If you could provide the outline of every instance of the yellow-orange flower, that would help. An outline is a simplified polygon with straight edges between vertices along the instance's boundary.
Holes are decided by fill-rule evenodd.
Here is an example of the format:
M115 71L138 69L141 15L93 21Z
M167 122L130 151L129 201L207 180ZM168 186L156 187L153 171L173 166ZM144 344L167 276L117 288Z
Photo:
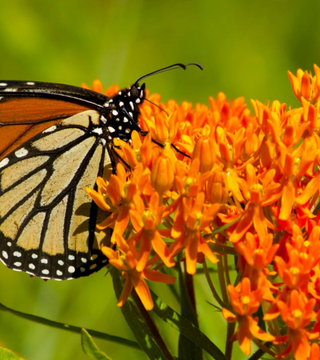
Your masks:
M295 95L300 102L302 97L308 101L311 102L315 101L320 95L320 68L314 64L314 69L315 75L314 77L306 71L304 73L302 69L297 69L297 75L295 76L288 70L288 75L291 83L292 89Z
M183 228L179 237L171 244L170 249L174 257L183 247L185 248L186 264L187 272L190 274L195 274L196 270L196 264L198 255L198 251L203 254L213 263L219 262L218 260L209 247L206 239L202 236L202 232L207 232L207 229L219 209L220 205L218 204L214 204L206 208L204 204L205 196L203 192L200 192L196 197L194 201L186 199L182 200L185 216L179 219L183 222L183 226L178 227Z
M228 285L228 290L232 307L236 313L236 315L224 308L222 310L223 315L228 322L233 322L238 321L239 326L232 339L237 339L240 347L244 353L249 355L251 352L251 340L253 337L264 341L271 341L276 340L274 336L265 332L259 328L257 318L253 318L252 314L256 313L260 305L264 290L263 288L257 289L253 291L251 290L250 281L248 278L244 278L238 288L233 287L232 285Z
M164 263L168 267L174 266L175 262L171 259L170 253L162 237L163 230L157 228L161 223L162 215L165 209L165 206L159 206L159 196L157 192L154 192L151 196L147 209L145 206L143 201L139 195L135 196L133 200L134 202L134 208L130 210L131 220L132 218L132 224L136 232L130 239L135 241L136 243L141 242L139 254L137 260L137 268L139 269L144 268L149 258L151 251L151 244L153 249Z
M171 284L175 281L175 277L161 273L148 268L147 262L143 268L137 269L138 262L137 260L138 254L134 242L126 242L118 233L116 236L117 246L117 250L104 246L101 251L108 257L110 263L118 269L122 271L122 275L125 280L125 282L122 293L120 297L117 305L121 307L125 303L133 288L135 289L146 310L151 310L153 307L153 301L147 284L145 279L152 281L161 282Z

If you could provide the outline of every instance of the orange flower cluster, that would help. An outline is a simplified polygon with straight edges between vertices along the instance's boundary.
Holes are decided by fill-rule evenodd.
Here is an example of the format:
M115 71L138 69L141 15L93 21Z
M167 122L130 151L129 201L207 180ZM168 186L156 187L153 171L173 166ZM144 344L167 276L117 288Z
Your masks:
M110 179L97 179L98 191L86 189L99 207L112 213L99 225L99 229L113 228L112 242L116 248L101 248L112 265L123 272L125 286L118 305L122 305L134 287L147 310L154 306L145 279L171 284L175 278L158 271L162 266L171 267L183 257L186 262L186 272L196 274L197 264L207 259L213 264L232 251L237 254L239 275L237 284L226 283L231 303L224 302L223 315L228 322L238 322L238 328L232 340L237 340L243 352L250 355L252 339L259 346L264 347L259 340L273 342L273 347L267 352L279 358L285 358L290 355L296 359L319 359L319 349L316 342L320 333L320 212L319 215L320 165L320 69L314 65L315 77L299 69L296 76L288 72L294 93L301 104L300 108L289 109L278 101L267 104L252 100L253 115L247 107L242 97L230 102L222 92L218 94L217 99L209 98L210 106L197 104L194 108L188 101L179 105L173 100L161 104L159 94L148 97L170 115L146 101L142 104L139 126L149 134L144 137L133 131L131 144L117 140L115 150L123 161L117 164L117 175L111 175ZM268 333L260 328L255 314L259 308L263 311Z

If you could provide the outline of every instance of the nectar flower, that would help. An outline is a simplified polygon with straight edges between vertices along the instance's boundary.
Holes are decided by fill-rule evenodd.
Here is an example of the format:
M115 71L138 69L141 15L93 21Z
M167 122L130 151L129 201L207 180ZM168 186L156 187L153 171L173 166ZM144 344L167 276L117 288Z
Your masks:
M251 339L256 338L265 341L273 341L275 337L263 331L258 325L257 318L253 318L252 315L259 309L263 294L264 289L251 290L250 281L248 278L244 278L241 283L238 290L231 285L228 286L228 290L232 307L236 313L236 315L226 309L222 309L222 314L228 322L238 322L239 326L232 340L238 339L237 340L241 349L244 353L249 355L251 352Z
M199 104L195 106L186 101L179 104L173 100L163 104L158 94L149 97L154 104L145 101L139 104L140 112L138 123L143 132L132 131L131 141L115 140L110 149L117 164L116 174L97 179L98 190L86 190L100 208L107 212L104 220L97 226L101 229L111 228L114 248L103 247L102 251L109 259L110 265L122 272L124 287L118 304L123 305L134 287L146 309L151 309L153 305L147 281L174 282L172 277L167 278L159 269L173 271L176 261L185 260L185 279L190 279L202 262L205 275L214 298L221 307L224 318L229 322L238 322L238 327L230 341L238 340L243 353L250 354L252 341L273 358L311 359L319 360L320 316L320 195L320 119L320 69L314 65L315 77L299 69L296 76L289 73L292 89L302 105L295 109L277 100L264 103L252 100L253 114L242 99L228 100L225 94L219 93L216 99L209 97L210 106ZM212 286L211 274L216 266L219 276L220 292ZM184 285L196 312L190 282ZM97 82L96 91L106 91ZM271 347L266 347L263 341L272 341ZM203 262L205 256L211 263ZM229 261L233 255L236 261Z
M121 307L125 302L134 287L146 310L151 310L153 307L153 303L149 289L145 279L148 279L152 281L161 282L171 284L175 281L174 277L148 269L147 263L142 269L138 270L136 268L138 264L137 259L137 251L133 242L127 242L119 235L116 236L117 246L117 250L116 251L106 246L102 247L102 251L107 257L110 263L118 269L122 271L122 275L125 280L125 284L117 305Z
M295 76L288 70L288 75L291 83L292 89L295 95L300 102L303 96L303 98L310 102L314 102L318 98L320 94L320 70L318 66L314 64L314 68L315 76L313 77L307 72L300 69L297 70L297 75Z

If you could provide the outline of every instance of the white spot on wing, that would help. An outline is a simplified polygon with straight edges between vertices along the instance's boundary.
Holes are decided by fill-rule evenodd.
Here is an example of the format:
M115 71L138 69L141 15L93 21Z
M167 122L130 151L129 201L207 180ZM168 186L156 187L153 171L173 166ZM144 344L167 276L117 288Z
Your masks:
M108 129L111 133L115 132L115 129L113 127L109 126Z
M16 151L15 152L15 156L19 158L26 156L28 154L28 150L24 148L22 148Z
M102 128L96 128L91 132L96 133L99 135L101 135L103 132Z
M117 110L113 110L112 113L115 117L116 116L118 115L118 111Z
M75 260L75 256L73 255L69 255L68 258L70 260Z
M63 274L63 272L59 270L57 270L56 273L58 276L62 276Z
M8 84L3 82L1 84L0 82L0 86L7 86Z
M21 267L22 263L20 262L15 262L13 265L17 267Z
M43 274L48 275L49 275L49 270L47 269L43 269L42 272Z
M2 251L2 256L3 258L8 259L8 253L6 251Z
M70 273L74 273L76 269L75 268L74 266L69 266L68 269L69 274Z
M6 92L17 92L18 89L16 88L7 88L3 90Z
M27 266L32 270L35 270L36 267L35 266L33 263L31 263Z
M4 159L0 161L0 168L4 167L9 163L9 159L8 158L4 158Z
M58 264L61 266L65 265L64 264L64 261L60 260L58 260Z
M55 131L57 129L56 125L54 125L44 130L43 133L49 133Z
M87 263L87 259L85 258L81 258L81 260L83 263Z
M140 98L137 98L135 102L138 104L142 101L141 100Z
M129 104L132 110L134 110L134 105L132 101L130 101Z
M33 82L26 82L26 85L30 85L31 86L36 84Z
M121 100L119 103L120 108L121 107L125 106L124 105L124 104Z
M46 264L48 264L48 260L46 259L41 259L41 263Z
M30 256L34 259L37 259L38 257L38 255L34 253Z
M21 257L22 255L20 252L16 251L13 253L13 256L17 257Z
M124 124L125 123L129 121L128 120L125 116L123 119Z

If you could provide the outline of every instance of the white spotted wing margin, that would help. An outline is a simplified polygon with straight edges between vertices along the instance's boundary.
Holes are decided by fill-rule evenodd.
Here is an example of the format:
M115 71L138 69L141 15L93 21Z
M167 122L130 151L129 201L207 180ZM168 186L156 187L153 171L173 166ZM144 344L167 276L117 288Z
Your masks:
M101 122L99 112L89 110L70 117L47 129L27 142L0 162L0 259L7 267L46 279L64 280L85 276L97 271L107 264L108 260L103 256L100 250L101 244L109 245L110 235L95 230L100 217L105 216L85 192L85 187L94 188L97 176L107 176L112 171L113 159L108 143L108 131Z

